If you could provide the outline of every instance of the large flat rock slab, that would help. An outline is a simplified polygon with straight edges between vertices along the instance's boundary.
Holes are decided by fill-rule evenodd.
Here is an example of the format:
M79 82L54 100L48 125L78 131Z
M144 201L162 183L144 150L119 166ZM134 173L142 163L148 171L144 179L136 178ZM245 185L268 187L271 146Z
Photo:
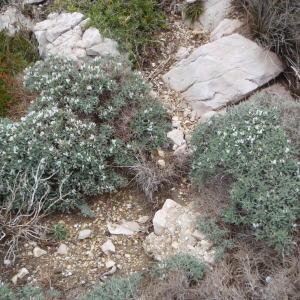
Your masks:
M173 89L178 92L181 92L192 108L200 116L204 113L213 110L218 110L232 102L238 101L279 75L283 70L283 66L280 60L275 53L265 50L254 42L238 34L232 34L197 48L190 56L175 64L168 73L163 76L163 80Z

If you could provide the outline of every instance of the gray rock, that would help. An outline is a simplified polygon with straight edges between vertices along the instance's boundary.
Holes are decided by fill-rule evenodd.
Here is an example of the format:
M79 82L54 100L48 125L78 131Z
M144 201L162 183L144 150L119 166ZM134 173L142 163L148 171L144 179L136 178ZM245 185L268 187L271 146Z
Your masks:
M39 4L44 2L47 0L24 0L23 3L26 4Z
M119 235L132 235L140 231L140 226L137 222L131 221L124 221L119 224L107 223L108 231L109 229L110 234Z
M240 21L236 19L229 19L225 18L227 19L222 20L218 26L212 31L210 36L210 40L213 41L232 34L238 32L238 31L243 25L244 24Z
M11 280L15 286L17 283L18 279L22 279L23 278L30 273L29 272L24 266L23 268L21 268L17 274L13 276Z
M101 250L107 255L111 253L115 253L116 250L114 245L111 240L107 240L101 247Z
M67 255L69 250L69 247L65 244L61 243L63 244L60 244L57 250L57 254L62 255Z
M283 65L275 53L265 50L252 41L238 34L234 34L222 38L197 48L189 57L174 65L168 73L163 76L164 81L169 84L171 88L181 93L193 109L200 116L204 113L213 110L218 110L229 103L240 100L255 90L280 74L283 70Z
M215 249L212 248L212 244L207 240L203 234L198 232L195 238L195 234L197 223L199 216L192 207L192 205L188 206L183 206L170 199L167 199L161 210L157 211L153 219L154 232L150 233L146 238L143 244L146 253L152 256L157 260L162 260L171 255L179 253L188 253L195 256L204 261L210 263L214 262Z
M113 260L108 260L105 265L107 269L113 268L116 264Z
M37 258L47 254L47 251L44 250L37 246L33 249L33 256Z
M145 224L149 219L149 216L140 216L137 221L137 222L141 224Z
M10 5L5 11L0 14L0 31L5 30L9 36L14 36L17 32L21 30L21 29L30 31L32 29L33 25L33 24L30 18L25 17L16 7L11 7Z
M204 0L204 11L201 15L199 19L199 23L207 30L212 30L225 18L229 11L231 6L231 0Z
M85 239L90 237L92 233L92 230L88 229L83 229L85 230L82 230L79 232L78 239L81 240Z
M102 56L106 55L117 56L120 54L118 50L117 49L117 42L111 39L105 38L102 43L96 45L92 47L87 49L87 54L91 56Z
M103 38L97 28L92 28L84 29L89 19L84 19L84 16L80 13L53 13L48 15L47 19L36 24L33 29L39 45L39 52L42 57L53 56L62 56L80 62L86 61L96 56L111 55L115 56L120 55L117 42L110 39Z
M185 139L184 138L184 134L182 130L180 129L173 129L173 130L167 133L167 137L177 146L180 146L186 143Z

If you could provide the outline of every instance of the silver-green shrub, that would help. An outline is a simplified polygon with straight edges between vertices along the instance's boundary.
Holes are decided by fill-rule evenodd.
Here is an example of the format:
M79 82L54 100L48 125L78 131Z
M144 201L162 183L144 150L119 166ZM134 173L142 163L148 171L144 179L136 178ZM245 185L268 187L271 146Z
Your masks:
M269 97L262 94L254 101L242 104L228 112L225 116L213 119L207 123L198 127L193 137L194 154L191 175L195 183L200 185L209 177L220 173L230 175L234 180L231 191L229 208L225 211L223 217L226 222L237 224L244 224L253 230L257 238L265 240L281 252L286 252L293 244L292 239L293 231L297 229L296 222L300 215L300 205L299 200L300 190L298 154L290 138L295 138L294 130L288 130L287 125L292 126L291 122L286 124L282 111L286 105L276 105L276 101L271 105ZM286 99L281 99L283 104Z
M40 94L36 101L30 106L28 114L18 122L14 122L7 120L0 120L0 164L5 180L0 181L0 201L4 201L8 192L6 188L18 174L33 170L41 161L44 166L44 178L48 177L48 184L51 188L51 194L63 193L69 196L54 209L68 210L79 203L83 195L97 195L107 192L111 192L125 185L127 181L126 167L135 162L139 153L149 155L151 150L164 145L166 138L166 130L170 125L165 111L150 95L150 89L139 74L132 72L127 61L121 58L99 58L78 67L74 61L53 57L37 63L25 71L25 86L32 91ZM22 198L16 200L16 207Z

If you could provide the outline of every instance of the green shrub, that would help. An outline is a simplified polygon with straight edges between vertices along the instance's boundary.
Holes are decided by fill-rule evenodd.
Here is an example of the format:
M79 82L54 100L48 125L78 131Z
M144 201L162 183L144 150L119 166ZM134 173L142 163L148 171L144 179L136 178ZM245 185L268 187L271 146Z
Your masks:
M94 26L100 30L105 36L110 37L119 41L122 48L129 53L130 59L134 62L143 63L149 50L153 53L158 43L154 35L160 30L165 27L165 17L163 12L157 5L156 0L98 0L91 2L78 0L74 1L66 0L56 0L54 7L58 7L73 11L81 11L91 19L90 25Z
M13 122L6 120L0 121L0 164L5 180L0 188L0 199L9 193L7 185L11 186L18 174L29 171L29 182L34 179L34 171L37 165L42 165L44 170L41 183L36 190L43 196L46 188L50 190L47 200L53 209L67 210L81 203L84 195L96 195L114 191L127 183L126 167L137 161L137 157L140 153L149 156L151 150L163 145L166 140L166 130L169 126L169 121L163 108L151 98L149 88L138 74L131 71L128 62L119 58L99 58L78 68L75 62L58 58L50 58L38 63L26 70L25 79L25 86L41 95L30 108L30 112L18 122ZM15 203L17 208L31 188L18 191ZM52 199L57 198L64 194L64 200L54 205L50 203Z
M0 31L0 117L5 116L10 104L14 103L14 98L11 92L11 88L12 78L24 69L29 64L37 59L37 52L35 48L33 43L27 38L25 33L19 33L12 37L8 36L4 31Z
M215 257L217 261L221 259L227 250L231 249L234 245L232 240L228 238L229 232L226 228L222 228L217 224L217 220L216 220L212 218L200 218L198 224L198 229L205 234L210 241L216 246Z
M68 237L69 233L67 229L64 224L60 223L57 223L52 226L51 232L56 240L60 241L64 240Z
M170 273L178 271L183 271L190 281L196 282L202 279L204 275L205 269L205 264L195 257L189 254L182 253L171 256L160 263L153 267L152 273L154 276L163 277L163 278Z
M138 274L134 274L127 278L115 277L107 281L102 285L100 285L94 288L93 291L81 298L83 300L101 299L102 300L125 300L133 298L137 294L139 285L141 280L141 278Z
M188 3L185 4L184 11L185 18L193 23L197 22L199 19L204 10L204 7L203 0L195 0L194 2Z
M263 103L264 97L263 95L254 101L242 104L231 110L223 117L215 118L197 128L193 136L194 154L191 175L194 182L199 186L209 177L218 173L227 174L235 179L231 191L229 209L225 211L223 217L226 222L236 224L243 224L252 228L257 238L265 240L279 251L286 252L292 245L292 234L295 222L300 215L299 192L299 163L295 160L296 154L295 148L284 129L282 115L278 106L267 107Z

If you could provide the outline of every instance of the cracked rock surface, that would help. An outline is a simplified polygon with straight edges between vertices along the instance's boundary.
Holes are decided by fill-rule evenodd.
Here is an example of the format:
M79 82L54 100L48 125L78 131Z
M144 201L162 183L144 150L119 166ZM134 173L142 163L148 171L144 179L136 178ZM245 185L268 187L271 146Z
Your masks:
M117 42L108 38L104 38L96 28L89 27L91 28L86 29L86 25L88 21L83 14L76 12L72 13L53 13L49 15L47 19L36 24L33 29L34 32L39 44L39 52L42 57L52 56L63 56L78 61L85 61L97 56L109 55L114 56L119 55L118 46Z
M200 116L212 110L218 110L232 102L238 101L279 75L283 70L283 66L280 60L275 53L265 50L254 42L238 34L233 34L201 46L193 51L191 55L177 63L163 76L163 80L174 90L181 93L199 117Z

